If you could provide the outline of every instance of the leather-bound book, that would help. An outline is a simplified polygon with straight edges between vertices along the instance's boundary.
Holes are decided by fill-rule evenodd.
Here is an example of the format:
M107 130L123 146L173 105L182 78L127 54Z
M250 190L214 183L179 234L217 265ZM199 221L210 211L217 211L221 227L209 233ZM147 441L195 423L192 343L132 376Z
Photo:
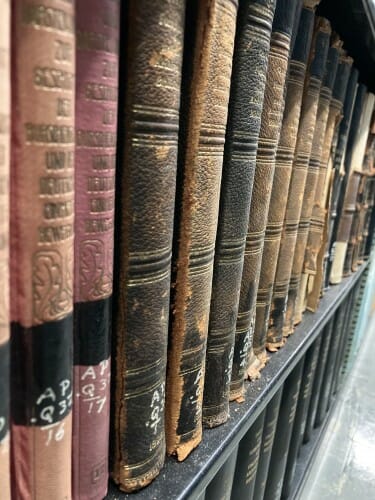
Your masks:
M315 126L320 91L329 45L330 27L328 21L322 18L316 18L315 29L311 46L310 57L306 77L296 144L283 227L277 265L272 303L272 313L273 323L271 327L273 339L278 343L282 340L289 282L292 270L293 258L299 220L301 211L308 164L310 156Z
M276 427L278 420L281 400L283 392L283 388L282 386L267 405L263 429L262 438L262 442L260 450L256 474L255 485L253 495L253 500L263 500L263 498L267 480L271 455L275 437Z
M301 279L305 282L306 286L305 291L302 284L301 293L305 292L306 302L307 309L315 311L317 307L319 296L316 292L314 284L320 292L321 287L319 282L322 276L322 270L324 250L323 238L326 215L326 199L328 190L330 185L332 166L332 157L331 152L336 146L338 126L341 116L352 63L352 59L347 56L345 52L341 50L336 76L333 88L326 128L322 153L319 169L318 181L315 193L315 197L304 260L303 274Z
M119 122L118 136L119 144L116 195L118 201L115 239L117 248L114 286L113 367L114 388L113 395L111 470L112 477L122 490L129 492L147 485L159 472L164 462L165 452L164 410L170 286L171 276L170 272L178 144L180 95L185 5L183 0L163 0L156 2L149 0L130 0L123 9L124 38L119 43L127 49L121 52L119 109L124 120Z
M359 104L363 105L364 91L359 88L360 94L357 99L358 79L358 70L354 67L352 67L350 76L347 87L343 110L343 116L337 134L337 140L335 150L333 155L331 181L326 199L327 217L324 230L324 238L323 238L325 249L323 264L323 278L322 285L325 290L329 285L329 277L331 265L329 260L331 251L331 241L335 240L335 236L337 231L337 214L342 182L345 173L344 168L345 153L347 146L349 131L352 119L354 104L356 100L358 105L354 109L360 110Z
M11 496L10 489L10 437L9 420L10 414L9 401L10 397L9 386L10 382L9 377L9 356L10 352L9 333L10 312L9 306L9 184L10 144L10 21L10 0L0 0L1 17L0 24L0 154L0 288L1 292L0 305L0 474L1 496L5 500L10 500Z
M342 205L338 207L340 216L337 226L337 231L332 242L330 280L330 284L338 284L342 279L343 269L348 242L350 236L351 226L355 209L360 177L370 125L375 99L375 94L367 93L363 104L363 108L359 121L355 120L357 113L353 113L351 132L355 133L355 137L351 146L351 152L345 160L345 164L346 182L343 183ZM361 83L360 88L364 88ZM359 96L361 91L358 91Z
M230 399L241 399L243 395L244 378L248 364L250 372L263 366L266 359L264 344L260 346L255 336L252 343L254 317L264 239L276 157L276 151L280 133L284 103L284 90L287 71L291 37L295 13L296 1L279 0L276 7L272 31L263 108L262 113L253 189L252 193L246 240L246 244L240 294L237 328L234 351L232 378L230 392ZM253 344L254 353L251 348Z
M241 440L239 444L236 464L232 488L231 499L234 500L243 498L252 499L254 493L256 476L262 440L266 410L264 410L259 416Z
M194 22L196 26L196 39L187 44L186 57L193 56L193 62L189 78L190 86L190 104L187 110L186 147L184 154L183 181L178 187L182 201L176 208L179 218L175 236L178 240L174 257L176 265L173 304L173 314L168 353L167 397L166 404L167 418L166 429L168 454L176 454L179 461L183 460L201 442L202 430L202 412L206 346L211 296L211 289L219 204L219 198L227 117L238 2L234 0L205 0L197 3L197 17L187 24L187 31Z
M229 390L233 356L237 314L251 195L266 79L271 31L275 5L275 0L245 1L240 2L238 11L227 128L224 157L214 264L204 386L203 419L204 424L211 427L225 422L229 414ZM238 326L236 335L241 337L247 334ZM239 369L240 360L236 351L235 370ZM242 319L247 327L247 317Z
M293 160L297 137L307 60L309 54L314 20L314 2L305 1L302 10L298 25L294 27L294 32L298 32L291 57L286 85L285 105L281 131L276 154L276 159L267 224L265 234L256 310L255 336L259 339L259 343L264 343L269 325L272 333L273 318L270 314L270 307L277 262L277 258L279 250ZM272 351L283 345L270 334L267 338L267 348Z
M236 464L238 447L236 447L216 474L215 476L206 489L205 496L205 500L230 500L234 475Z
M366 182L367 184L368 176L364 170L359 173L360 176L357 194L354 210L349 239L343 267L343 277L349 276L353 270L354 273L358 268L358 256L359 246L362 239L362 235L364 228L366 207L365 206Z
M329 107L336 74L338 65L340 47L342 43L337 36L334 35L328 54L324 75L320 92L316 121L310 157L309 161L301 211L294 254L287 309L286 320L289 325L289 332L293 332L293 326L299 323L302 319L302 315L304 308L304 293L301 292L306 288L305 277L301 284L301 279L310 224L315 196L319 181L319 190L324 183L324 179L320 179L320 167L329 112Z
M280 407L279 415L276 428L276 436L273 446L264 496L264 500L278 500L281 496L283 481L288 453L293 427L297 405L303 369L304 359L302 359L293 370L285 381L283 391Z
M76 104L75 205L74 344L73 454L73 498L102 499L107 492L110 391L110 340L113 252L115 169L117 120L118 50L119 26L119 3L108 0L76 0Z
M71 498L71 467L73 372L73 316L74 167L75 39L74 3L60 0L32 1L28 2L13 0L11 25L12 97L10 205L12 223L10 227L10 246L11 334L12 496L17 499L36 498L43 500L54 498Z
M321 340L320 335L307 352L305 357L302 377L297 406L290 443L287 460L281 498L286 499L290 497L296 468L297 458L302 442L309 404L312 392L312 388L316 370Z

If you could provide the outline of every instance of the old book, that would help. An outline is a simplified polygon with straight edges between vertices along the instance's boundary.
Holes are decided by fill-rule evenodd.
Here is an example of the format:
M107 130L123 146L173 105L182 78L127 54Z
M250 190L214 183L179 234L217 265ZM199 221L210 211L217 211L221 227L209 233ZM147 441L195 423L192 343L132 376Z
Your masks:
M275 5L275 0L246 1L240 3L237 22L226 137L225 144L217 234L216 241L206 359L203 408L203 423L210 427L224 423L229 416L229 394L238 306L251 195L266 79L271 31ZM246 335L247 317L238 317L237 326L237 337ZM234 363L235 371L240 369L241 360L236 352ZM240 325L244 321L245 331Z
M335 143L337 139L337 131L340 120L351 67L352 59L348 58L345 52L341 48L339 61L338 65L330 103L322 153L319 169L319 174L308 237L305 254L301 289L301 293L304 293L306 298L306 307L311 310L316 310L318 297L311 293L314 288L314 281L317 274L318 270L322 265L322 258L323 234L326 215L326 193L330 184L331 168L331 150L335 148ZM302 296L301 301L305 302ZM303 288L304 284L305 282L305 291Z
M307 352L304 360L304 364L297 406L290 443L288 453L284 479L283 482L281 498L285 499L290 497L296 468L297 458L302 442L307 413L312 392L312 387L317 365L319 352L321 341L320 335Z
M11 129L11 258L10 277L11 281L12 431L12 494L16 498L71 498L71 464L73 336L72 312L73 304L73 243L74 145L75 59L74 11L73 4L59 0L44 2L12 2L11 54L12 58L12 109L16 110Z
M179 461L184 459L201 442L203 392L206 346L211 295L211 287L219 202L219 197L229 96L236 23L237 0L206 0L198 3L197 23L197 32L193 52L189 43L186 56L193 55L192 74L188 76L191 83L190 94L190 106L187 112L186 148L184 158L183 184L181 188L182 205L176 208L179 218L176 236L178 242L174 256L177 267L173 301L173 314L168 356L167 395L166 406L167 416L166 429L168 454L176 454Z
M284 103L284 90L287 71L291 37L295 13L296 1L278 0L273 23L264 97L253 187L247 231L245 252L239 303L237 330L234 349L234 356L230 394L231 399L241 399L243 395L244 378L248 363L251 371L255 364L257 368L264 364L266 358L264 344L260 344L253 335L255 310L265 232L275 164L277 146L279 139Z
M164 411L170 284L170 274L178 142L180 93L185 5L183 0L153 2L149 0L131 0L123 11L124 38L121 42L126 46L121 63L121 104L124 110L124 119L119 125L119 138L120 144L116 196L118 200L116 228L117 253L115 258L117 271L114 283L116 290L113 339L114 377L112 436L112 476L123 491L132 491L147 485L159 472L164 462L165 450ZM168 23L160 22L168 18Z
M314 19L314 2L304 2L298 29L298 34L296 40L289 67L284 114L280 138L276 155L276 164L263 252L259 289L269 289L268 295L264 299L263 304L257 304L257 314L265 319L261 322L257 322L256 328L262 328L259 337L267 335L266 348L271 351L277 350L283 343L282 334L279 338L274 335L276 330L274 326L280 319L280 308L270 308L273 292L276 303L280 293L283 298L283 286L278 289L273 287L280 245L294 155L297 138L307 61L310 49Z
M77 37L76 60L76 102L75 207L74 344L73 454L73 498L101 499L106 495L108 479L108 458L110 383L110 339L113 251L115 169L117 121L118 51L119 25L119 3L108 0L76 0L76 31Z
M359 174L360 178L357 193L357 195L354 206L354 210L347 250L346 253L343 268L343 277L349 276L353 270L354 273L358 268L358 252L360 243L362 239L362 234L364 230L365 214L366 209L365 204L366 185L368 178L366 173L363 169Z
M337 227L337 232L334 236L335 238L332 244L332 249L330 279L331 284L339 283L342 279L343 268L353 217L362 167L366 145L375 99L375 94L368 93L365 98L362 111L359 122L353 118L357 115L353 113L351 129L355 131L355 138L352 145L352 152L345 161L346 182L343 183L343 202L341 207L340 216Z
M234 475L231 498L234 500L244 498L252 499L254 494L256 475L257 471L265 419L266 410L263 410L242 439L239 444L236 465Z
M285 381L283 391L278 419L276 429L276 438L273 446L264 496L264 499L274 500L278 500L281 496L283 481L290 442L297 405L303 369L303 364L304 360L302 359L293 370Z
M273 316L272 335L279 343L282 338L283 330L288 292L288 288L292 269L294 249L297 236L298 223L301 211L308 164L311 150L319 99L319 94L329 46L330 27L328 21L322 18L316 18L316 25L311 46L310 59L308 66L303 97L296 145L286 208L274 286L274 295L272 301Z
M283 387L281 387L268 404L266 410L262 436L262 440L257 467L253 499L256 500L263 500L269 468L271 456L279 413L281 400L283 391Z
M342 43L337 36L334 36L328 53L324 76L321 87L311 152L308 167L301 212L298 228L292 268L291 281L292 288L289 288L289 293L286 317L289 322L289 331L293 332L293 324L296 325L302 320L302 315L304 308L304 293L301 292L307 287L305 281L301 282L306 247L308 239L309 230L316 190L321 189L324 184L324 179L321 179L320 172L320 165L323 150L325 134L328 121L329 109L339 58L339 51Z
M10 332L9 327L10 320L9 289L9 175L10 153L10 44L10 0L0 0L1 17L0 24L0 154L0 288L1 292L0 305L0 474L1 496L5 500L10 500L10 428L9 424L10 414L9 372L10 368L9 359L10 349L9 336Z
M224 463L206 489L205 496L205 500L230 500L234 475L236 465L238 446L231 453L231 454Z

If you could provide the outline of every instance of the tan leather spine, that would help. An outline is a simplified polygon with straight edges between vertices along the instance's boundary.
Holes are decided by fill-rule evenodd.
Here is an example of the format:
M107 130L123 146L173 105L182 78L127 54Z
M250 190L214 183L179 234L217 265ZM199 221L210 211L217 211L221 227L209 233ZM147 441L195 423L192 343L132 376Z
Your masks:
M168 362L166 412L167 454L176 454L179 460L184 460L201 441L202 433L202 409L205 354L211 294L211 287L222 165L236 22L237 0L205 0L199 2L198 29L194 59L188 127L181 214L173 317Z

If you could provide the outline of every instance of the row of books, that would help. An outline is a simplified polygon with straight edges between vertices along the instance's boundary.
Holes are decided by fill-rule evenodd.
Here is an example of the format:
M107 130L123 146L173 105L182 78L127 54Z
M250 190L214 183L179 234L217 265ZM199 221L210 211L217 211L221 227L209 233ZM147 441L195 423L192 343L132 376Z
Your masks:
M102 498L106 495L109 471L122 490L129 492L145 487L162 470L166 452L183 461L202 440L202 426L215 427L229 419L229 402L245 398L245 379L258 377L267 360L267 352L281 348L306 309L315 310L324 286L324 273L335 283L363 260L373 217L374 97L358 79L359 74L327 20L314 14L318 0L130 0L121 4L115 0L1 0L0 223L0 481L3 499Z

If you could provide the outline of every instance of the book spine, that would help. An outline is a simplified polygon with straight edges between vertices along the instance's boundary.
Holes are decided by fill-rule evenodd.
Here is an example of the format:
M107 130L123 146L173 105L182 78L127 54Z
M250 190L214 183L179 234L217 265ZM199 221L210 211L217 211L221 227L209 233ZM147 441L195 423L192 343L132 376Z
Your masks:
M237 457L238 447L236 447L223 465L216 474L215 476L206 489L205 496L205 500L230 500L231 496L232 487L236 464Z
M278 500L281 495L290 441L292 433L301 381L304 360L302 359L287 378L284 385L276 431L276 438L273 446L266 485L264 499L271 500Z
M337 71L341 41L335 36L328 53L326 66L320 94L314 135L308 168L302 206L301 215L299 223L292 272L293 282L296 286L297 293L294 301L289 302L289 316L290 320L289 329L293 332L293 325L300 323L304 310L306 278L302 276L310 226L315 198L318 189L321 190L324 184L326 168L321 169L321 162L325 135L328 122L329 109L336 73Z
M206 346L211 295L211 288L219 203L219 198L230 85L238 3L234 0L206 0L198 3L197 35L195 48L187 132L182 200L182 207L178 209L180 216L178 233L179 241L176 256L176 281L174 289L173 314L168 362L167 391L167 453L177 455L178 460L182 460L201 442L202 430L202 412Z
M307 168L311 150L317 112L319 96L328 49L330 30L328 21L322 18L317 18L313 41L311 46L310 61L307 72L296 145L289 189L277 266L274 288L278 295L273 297L273 306L272 304L274 322L273 327L273 334L278 340L282 338L289 284L292 268L293 258L298 226L302 205L303 194L307 173Z
M262 500L263 498L267 480L271 456L276 430L280 408L280 405L283 391L283 387L281 387L268 404L266 410L262 436L262 441L259 456L254 489L253 500Z
M183 0L130 0L123 11L123 23L127 50L120 62L121 88L123 93L119 98L124 109L124 122L119 123L119 137L120 145L116 186L117 215L115 239L117 247L115 259L117 272L114 282L116 297L114 312L114 384L112 428L112 477L122 490L129 492L145 486L158 474L164 462L165 453L164 410L170 286L171 278L170 264L171 258L178 142L180 94L185 4Z
M207 345L203 408L203 423L210 428L226 421L229 415L229 390L231 375L237 314L251 195L260 127L271 33L275 4L274 0L251 1L245 0L239 9L234 54L222 178L212 286L211 302ZM240 326L237 330L237 335L243 335Z
M274 171L275 167L276 151L280 133L282 117L284 106L284 90L287 71L290 46L296 4L296 0L291 1L279 0L276 7L272 30L267 72L267 78L264 97L254 179L248 223L243 269L240 293L238 317L239 321L234 350L232 377L230 392L230 400L243 398L244 378L252 345L255 353L250 357L250 370L264 364L266 358L264 345L255 336L252 340L253 330L252 322L254 318L263 246Z
M326 236L325 251L323 263L323 280L322 284L326 289L329 285L329 279L331 264L331 245L330 243L335 237L337 229L337 223L336 213L337 213L344 166L345 153L355 100L357 95L357 85L359 73L356 68L352 67L350 76L347 87L343 110L343 115L338 132L337 143L334 156L332 177L330 189L330 193L328 197L327 208ZM365 95L361 91L358 98L363 99Z
M268 289L269 293L265 298L263 307L257 303L257 314L264 315L264 320L262 324L258 321L258 327L263 328L258 334L262 336L267 335L266 348L273 352L283 345L283 338L275 336L275 330L274 326L277 321L275 314L276 309L270 309L273 292L276 303L279 297L283 298L283 286L280 290L273 287L275 278L282 231L286 208L294 155L297 139L298 125L300 117L306 68L311 43L314 20L314 9L305 1L301 14L296 40L289 67L284 113L280 138L276 154L276 164L264 244L259 287L263 289Z
M354 211L347 251L345 258L343 269L343 276L349 276L352 271L354 272L358 269L359 247L360 246L364 229L365 215L365 197L367 177L366 172L361 172Z
M320 166L320 171L316 193L304 262L304 275L308 274L305 293L307 309L315 311L317 307L321 288L320 284L322 277L322 273L324 249L324 244L323 240L326 215L326 204L327 194L330 184L332 167L331 162L332 157L331 153L336 147L338 125L340 120L351 68L352 60L346 56L344 51L341 51L329 111Z
M321 341L321 337L319 337L305 355L304 365L298 401L289 448L281 498L289 498L291 493L298 455L302 441L309 403L311 397L313 382L316 370Z
M106 495L108 479L108 457L110 390L110 340L113 252L115 170L117 118L119 11L119 2L110 0L76 0L76 32L77 36L76 61L76 87L75 218L74 335L74 390L73 413L73 498L101 499Z
M264 426L266 410L264 410L247 432L240 442L238 450L237 459L233 482L231 499L236 499L245 498L252 499L254 493L256 476L262 441L262 437Z
M0 288L1 292L0 307L0 475L1 495L4 500L11 500L10 485L10 428L9 424L10 414L10 394L9 390L10 382L10 344L9 340L10 332L9 325L10 321L9 286L9 177L10 155L10 32L10 0L0 0L1 17L0 24L0 154Z

